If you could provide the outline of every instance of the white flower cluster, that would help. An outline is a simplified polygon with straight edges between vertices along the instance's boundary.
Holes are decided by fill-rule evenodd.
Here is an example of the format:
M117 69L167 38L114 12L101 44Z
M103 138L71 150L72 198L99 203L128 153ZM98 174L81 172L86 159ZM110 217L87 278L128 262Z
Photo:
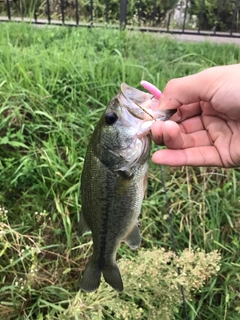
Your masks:
M50 222L51 218L52 217L48 217L48 214L49 213L45 210L41 211L43 212L37 212L37 211L34 213L37 221L39 223L45 221L46 221L47 216L48 218L47 220L49 220Z
M26 279L20 278L15 281L15 286L20 288L20 290L23 290L26 285Z
M0 205L0 222L3 221L5 221L7 218L8 210L5 209L5 207Z

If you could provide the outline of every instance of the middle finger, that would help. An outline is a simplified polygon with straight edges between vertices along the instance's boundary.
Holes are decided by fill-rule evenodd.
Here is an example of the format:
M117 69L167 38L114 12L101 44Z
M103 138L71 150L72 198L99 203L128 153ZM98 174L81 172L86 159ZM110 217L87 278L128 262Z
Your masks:
M182 132L186 134L193 133L198 131L205 130L205 129L204 125L202 121L202 117L201 116L197 116L185 120L179 123L178 123L180 128Z

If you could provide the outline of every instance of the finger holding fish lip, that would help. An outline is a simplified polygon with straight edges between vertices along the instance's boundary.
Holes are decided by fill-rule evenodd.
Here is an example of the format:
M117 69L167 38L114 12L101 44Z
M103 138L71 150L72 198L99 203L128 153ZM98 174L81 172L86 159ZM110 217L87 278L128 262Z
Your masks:
M165 111L160 110L160 100L148 93L139 90L128 85L124 83L121 85L121 89L118 95L119 103L123 106L134 116L140 119L145 120L159 120L164 121L170 118L175 111L176 110L163 110ZM154 91L153 88L155 88L155 92L158 97L160 92L156 87L145 81L143 81L143 84L151 88L149 89Z

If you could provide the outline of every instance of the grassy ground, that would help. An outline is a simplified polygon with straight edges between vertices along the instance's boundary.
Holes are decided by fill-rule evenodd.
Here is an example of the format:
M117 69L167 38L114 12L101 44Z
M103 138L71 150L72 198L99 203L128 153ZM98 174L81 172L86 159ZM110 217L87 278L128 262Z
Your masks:
M240 49L232 45L225 45L181 43L140 34L134 35L111 30L91 30L70 28L37 28L22 24L1 24L0 45L0 246L0 319L172 319L174 313L176 319L185 319L178 284L183 284L188 298L188 319L215 320L238 320L240 310L240 211L239 170L226 170L211 168L163 168L173 216L173 224L177 245L182 258L178 262L172 254L173 244L171 238L159 167L150 162L148 197L144 201L140 222L143 239L142 249L132 253L125 245L118 251L125 289L123 294L118 295L103 283L98 293L86 294L77 292L78 282L92 248L90 235L78 240L76 232L81 207L79 183L85 152L93 127L111 98L117 93L122 81L138 88L141 79L149 80L162 89L169 79L197 72L210 66L240 62ZM176 274L176 264L184 271L180 278ZM218 257L214 249L221 254L220 271L218 265Z

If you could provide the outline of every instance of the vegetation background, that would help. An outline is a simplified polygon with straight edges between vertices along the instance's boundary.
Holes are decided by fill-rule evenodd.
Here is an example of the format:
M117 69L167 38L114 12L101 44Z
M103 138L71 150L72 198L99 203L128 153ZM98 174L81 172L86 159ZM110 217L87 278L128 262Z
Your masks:
M240 11L238 0L150 0L142 0L138 1L134 0L127 0L127 11L126 15L127 25L136 26L150 26L166 28L170 18L170 28L182 28L183 26L188 29L195 29L221 31L227 31L231 30L236 32L240 31L239 17ZM95 0L91 1L87 0L78 0L76 5L76 0L18 0L10 1L11 16L23 17L36 16L39 18L46 18L49 12L52 19L62 19L62 11L64 11L64 21L75 20L77 9L80 22L106 22L106 13L108 22L112 24L119 24L120 4L120 0ZM7 7L3 0L0 4L0 11L1 15L7 15ZM186 21L183 20L186 13Z
M175 257L161 178L160 168L150 161L148 195L144 201L140 221L143 239L142 248L133 252L124 245L120 248L118 257L126 291L118 295L103 282L97 293L87 294L78 291L78 282L90 254L92 245L90 234L78 240L76 231L81 209L80 190L80 177L87 145L95 124L112 97L118 92L121 81L140 89L139 81L144 78L162 89L169 79L190 74L212 66L240 62L240 48L233 45L218 45L210 43L183 43L144 34L113 30L58 27L40 28L23 24L1 23L0 42L0 236L0 319L185 319L179 287L183 285L186 294L189 319L215 320L238 320L240 309L240 207L240 173L238 169L194 168L164 168L165 180L173 218L173 226L180 257ZM177 266L181 268L181 276L177 275ZM153 150L159 147L153 145Z

